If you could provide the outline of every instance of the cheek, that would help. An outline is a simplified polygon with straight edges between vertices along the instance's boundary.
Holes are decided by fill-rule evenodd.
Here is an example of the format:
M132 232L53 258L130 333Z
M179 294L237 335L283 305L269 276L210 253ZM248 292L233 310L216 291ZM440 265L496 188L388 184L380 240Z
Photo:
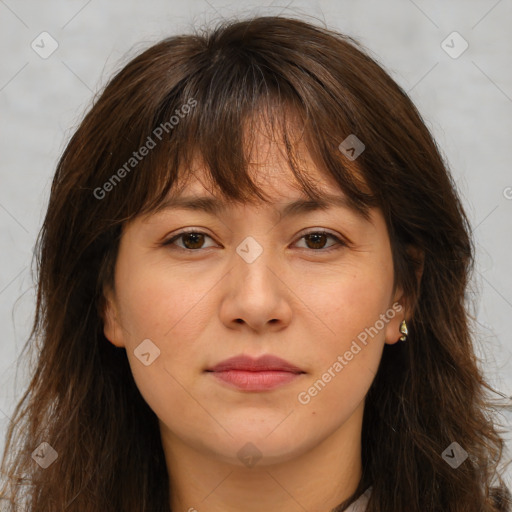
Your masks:
M314 297L314 307L319 319L323 321L335 339L351 340L356 337L367 328L372 327L387 310L392 289L392 275L385 266L362 266L354 267L348 272L340 273L338 278L333 276L320 287ZM385 332L380 321L377 326L383 338Z
M120 307L122 317L133 337L138 338L172 339L179 330L180 339L194 336L195 330L199 323L191 320L198 319L198 312L201 308L201 302L206 292L211 286L203 282L199 285L194 285L191 276L175 270L162 268L157 265L135 265L127 266L131 270L124 273L124 278L120 275Z
M300 390L302 394L297 397L305 415L321 429L327 413L331 416L332 425L342 424L364 398L374 379L379 366L385 339L385 327L388 323L381 320L386 314L392 282L392 276L382 272L382 268L367 268L353 268L351 272L341 276L338 280L332 280L324 286L322 293L316 295L312 307L321 321L322 336L316 336L320 341L310 356L313 372ZM314 332L310 332L308 338L313 339Z
M188 390L190 386L190 373L197 371L205 352L196 342L204 325L207 316L200 312L205 293L210 287L192 287L190 277L171 270L165 270L158 266L130 264L128 260L124 266L120 267L119 282L120 312L125 328L125 346L133 377L138 388L145 401L156 414L170 423L174 422L172 411L187 409L187 414L179 420L179 424L186 424L186 428L192 428L194 424L204 419L201 409L195 407ZM158 356L153 359L153 354L150 355L152 362L146 367L136 355L142 340L150 339L159 350Z
M156 411L164 410L173 404L187 399L179 383L187 380L192 369L196 370L204 356L196 341L209 317L204 308L207 301L206 293L214 284L204 283L200 286L194 286L190 275L155 264L142 263L132 257L121 260L118 269L116 286L118 291L120 319L124 333L125 347L134 378L141 393L150 406ZM159 353L153 349L157 357L150 355L151 365L145 366L137 356L138 348L148 338L158 349Z
M319 337L321 341L311 358L315 371L308 383L310 393L305 389L311 400L311 411L326 408L333 410L333 414L343 414L354 407L362 400L373 380L378 369L385 341L386 327L394 315L394 311L388 312L390 295L392 290L393 281L392 268L387 260L369 264L353 265L344 272L337 273L338 277L331 276L331 280L326 280L318 289L321 293L315 294L311 308L321 321L318 325L322 333ZM333 402L341 404L336 413L332 407Z

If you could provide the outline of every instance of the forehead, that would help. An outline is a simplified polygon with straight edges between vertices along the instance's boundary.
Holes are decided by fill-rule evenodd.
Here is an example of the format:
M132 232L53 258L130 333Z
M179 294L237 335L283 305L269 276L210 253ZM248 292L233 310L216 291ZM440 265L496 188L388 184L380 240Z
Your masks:
M247 157L247 174L252 182L273 202L278 203L294 198L305 197L303 187L292 170L286 150L282 141L269 137L267 133L257 130L250 141L246 143ZM190 168L180 168L179 179L168 196L172 197L194 195L224 197L211 173L207 172L207 167L199 155L192 161ZM320 170L311 157L303 141L294 140L293 147L294 166L300 168L300 173L315 190L319 195L342 195L343 191L333 178L325 171Z
M252 126L252 131L245 130L245 142L248 160L248 173L253 181L268 194L275 195L276 199L281 196L288 197L296 192L303 192L290 165L290 149L293 156L293 163L313 186L319 189L319 193L334 194L341 193L341 189L332 176L324 169L319 168L313 159L306 145L298 124L288 124L286 132L287 144L285 142L282 129L274 129L269 127L261 117ZM350 173L360 175L360 170L353 166Z
M373 223L371 211L368 216L363 214L352 206L346 196L340 191L325 189L320 197L312 198L296 192L287 194L281 190L276 194L272 194L270 198L270 205L264 201L262 203L272 210L280 219L297 217L317 211L325 211L331 209L337 209L344 212L343 217L348 215L354 222ZM227 210L236 205L235 201L223 199L210 191L199 179L195 179L181 193L168 197L160 206L156 212L168 211L193 211L207 213L214 216L225 215ZM258 201L251 201L255 205Z
M307 197L291 171L281 168L271 168L267 165L252 169L251 178L270 200L273 203L282 203L294 198ZM218 185L211 182L211 176L204 171L193 173L172 192L168 195L168 199L190 196L215 198L223 201L230 202L219 189ZM344 196L344 193L333 180L329 180L319 174L316 169L311 172L308 168L308 179L312 180L318 192L323 196ZM247 201L258 205L258 198L254 197ZM249 164L250 169L254 164Z
M334 177L323 158L317 153L316 145L310 154L304 136L295 124L286 135L264 123L261 118L254 117L252 124L247 124L242 137L244 148L243 154L237 154L237 159L230 159L230 155L212 155L198 146L193 147L177 165L172 184L151 210L149 215L171 208L206 211L214 214L239 205L260 205L286 213L302 213L331 206L346 206L348 211L369 221L371 203L365 204L360 195L353 198L350 190L355 189L369 191L362 175L362 170L353 162L341 164L346 175L351 176L352 184L347 187L337 182L341 179L345 183L346 177ZM318 166L314 159L319 159Z

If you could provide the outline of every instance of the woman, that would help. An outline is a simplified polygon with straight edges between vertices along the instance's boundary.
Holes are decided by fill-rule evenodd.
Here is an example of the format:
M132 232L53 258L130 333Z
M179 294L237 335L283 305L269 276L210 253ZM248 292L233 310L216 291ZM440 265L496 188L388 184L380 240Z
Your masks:
M5 510L128 511L290 511L294 510L391 512L508 510L508 493L498 472L503 442L490 414L489 389L475 361L464 297L474 258L469 224L454 185L431 136L407 95L354 40L334 31L282 16L224 23L208 33L171 37L149 48L119 71L95 102L64 151L55 174L47 214L38 241L38 298L31 340L40 342L36 369L9 428L3 465Z

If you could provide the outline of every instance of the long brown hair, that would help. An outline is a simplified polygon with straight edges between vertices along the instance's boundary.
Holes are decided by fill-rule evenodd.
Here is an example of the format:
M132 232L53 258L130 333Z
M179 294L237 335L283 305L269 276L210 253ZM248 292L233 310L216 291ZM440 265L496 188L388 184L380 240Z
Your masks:
M156 416L144 401L133 380L125 351L106 341L103 331L104 286L113 284L113 271L123 225L138 215L154 211L179 180L178 169L187 169L197 155L205 162L213 183L227 198L240 201L266 197L251 180L247 171L247 146L254 120L263 117L283 138L292 171L309 198L320 194L297 163L290 131L300 128L308 149L321 170L333 177L361 213L375 206L382 210L391 240L396 283L401 285L412 306L408 342L385 346L381 364L366 399L362 436L363 474L357 491L335 510L341 511L371 485L368 512L504 511L507 492L499 473L503 443L491 413L496 411L473 351L471 319L464 300L473 266L473 246L470 227L450 175L432 137L408 96L356 40L329 29L286 17L259 17L246 20L225 21L209 31L167 38L142 52L117 72L93 104L69 142L57 166L44 223L37 239L37 307L32 331L24 349L35 355L30 382L15 411L8 430L3 461L2 510L117 512L169 511L169 482ZM470 455L456 470L448 464L441 454L455 441ZM351 134L366 146L355 162L338 147ZM44 470L32 457L45 441L59 456ZM407 249L414 246L424 255L421 283L415 278L419 263Z

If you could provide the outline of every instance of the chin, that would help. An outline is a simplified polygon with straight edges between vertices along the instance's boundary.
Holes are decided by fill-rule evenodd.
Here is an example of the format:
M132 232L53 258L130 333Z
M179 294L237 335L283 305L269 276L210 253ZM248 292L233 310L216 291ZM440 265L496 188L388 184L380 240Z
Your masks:
M301 455L314 447L320 440L315 438L305 438L303 428L296 432L284 428L278 433L279 428L249 429L245 425L237 434L233 428L229 429L232 437L226 434L222 440L217 439L211 440L210 447L217 457L226 463L242 467L267 466L287 462Z

